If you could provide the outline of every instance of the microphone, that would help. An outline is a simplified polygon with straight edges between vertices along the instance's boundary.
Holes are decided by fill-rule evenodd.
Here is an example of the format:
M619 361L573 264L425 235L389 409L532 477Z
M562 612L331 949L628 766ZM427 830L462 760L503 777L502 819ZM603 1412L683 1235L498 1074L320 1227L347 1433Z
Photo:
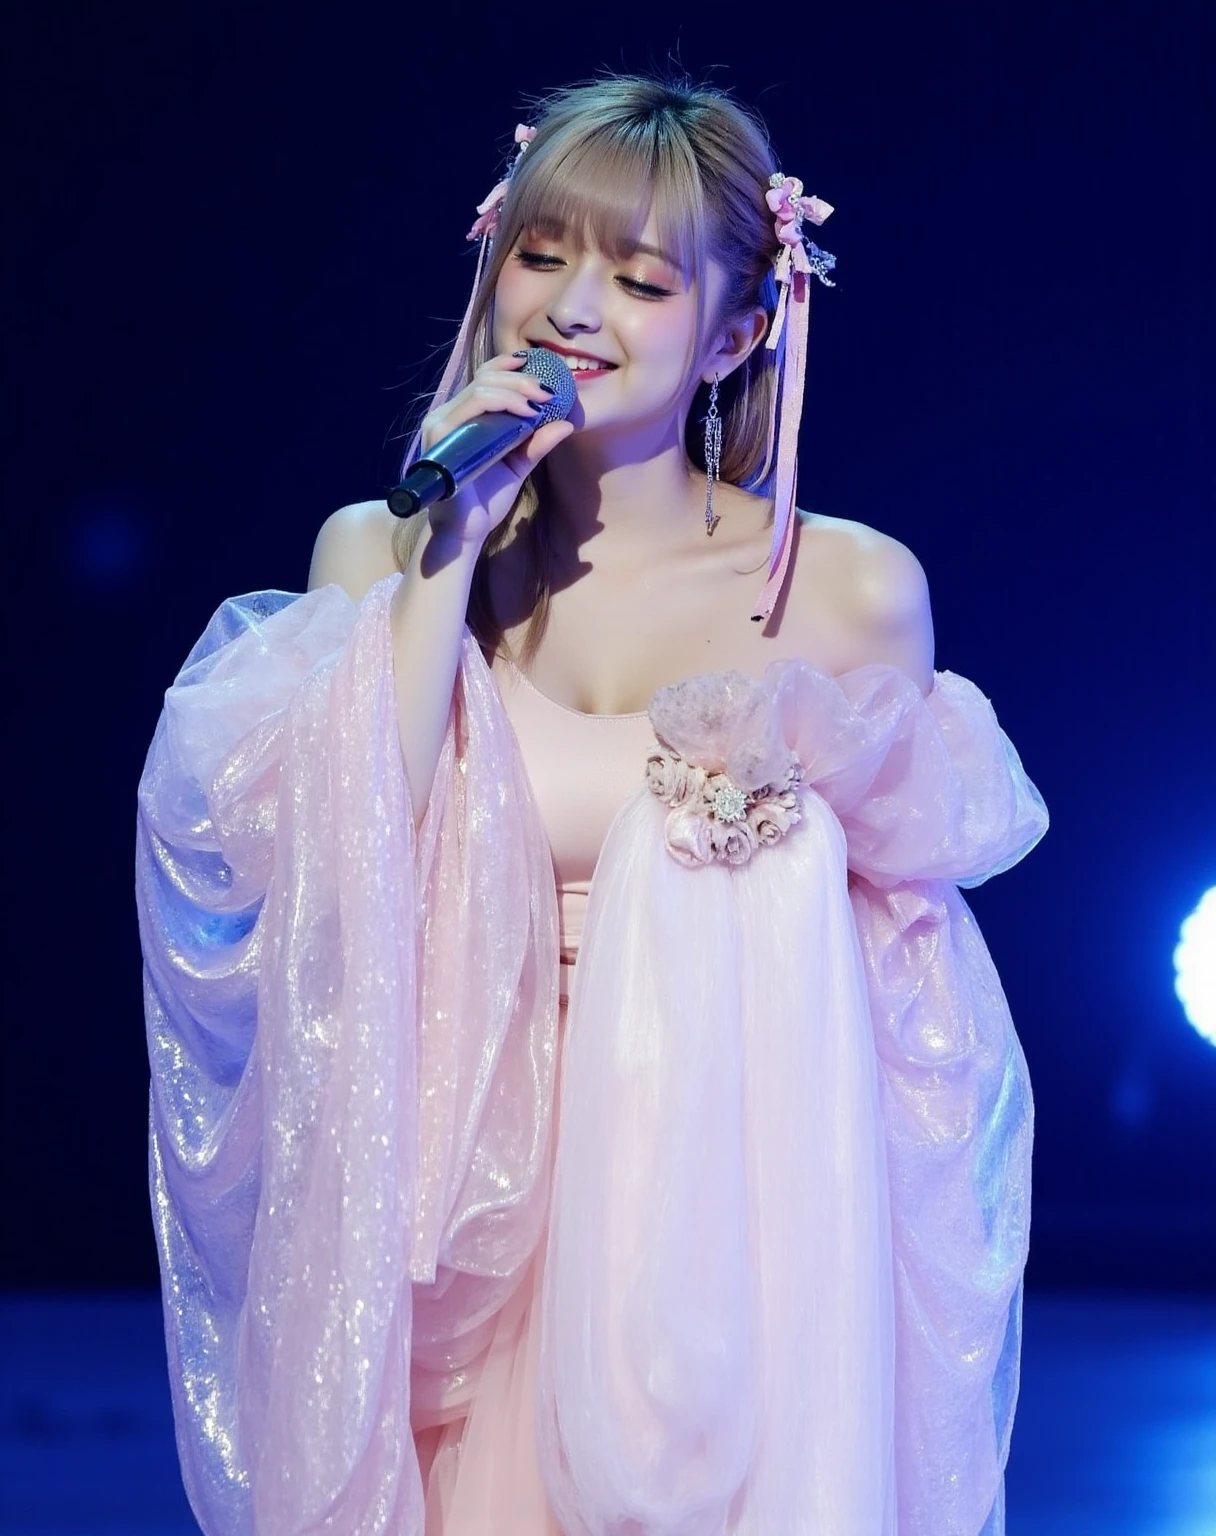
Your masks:
M566 418L574 404L576 389L572 372L559 355L545 348L528 348L522 371L551 389L552 397L527 418L508 412L494 412L477 417L447 434L409 468L400 484L388 496L388 507L397 517L410 517L434 502L451 497L462 484L494 465L545 423Z

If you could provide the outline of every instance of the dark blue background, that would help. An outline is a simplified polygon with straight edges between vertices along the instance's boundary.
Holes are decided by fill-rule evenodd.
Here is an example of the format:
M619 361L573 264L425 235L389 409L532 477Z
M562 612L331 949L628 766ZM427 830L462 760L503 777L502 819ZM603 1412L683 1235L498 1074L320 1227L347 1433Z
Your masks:
M66 1286L151 1282L156 1269L144 1185L145 1061L131 871L135 785L165 687L215 605L235 591L304 585L313 536L328 511L383 489L401 449L395 436L462 309L472 268L463 233L500 168L525 96L600 68L664 68L670 55L760 108L784 168L838 207L821 240L839 259L837 290L817 290L802 458L802 505L875 524L911 545L934 588L940 665L972 676L990 696L1054 813L1053 831L1028 862L973 897L1009 994L1037 1087L1038 1132L1032 1284L1216 1285L1216 1052L1189 1029L1172 994L1171 952L1179 921L1216 876L1213 582L1211 140L1207 3L961 3L801 7L601 4L414 8L42 4L12 29L4 53L7 178L3 300L9 376L3 417L8 915L3 1071L8 1284Z

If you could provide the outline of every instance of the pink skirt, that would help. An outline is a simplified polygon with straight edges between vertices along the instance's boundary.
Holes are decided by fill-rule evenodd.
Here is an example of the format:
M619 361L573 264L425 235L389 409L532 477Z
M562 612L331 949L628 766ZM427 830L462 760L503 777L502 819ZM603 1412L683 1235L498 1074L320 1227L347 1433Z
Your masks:
M518 1287L501 1310L472 1387L413 1428L425 1496L425 1536L564 1536L550 1508L540 1474L534 1434L546 1229ZM558 1032L558 1082L568 1002L562 996ZM553 1126L555 1148L559 1113L555 1103Z
M539 1472L534 1429L541 1283L544 1257L539 1251L517 1291L502 1309L472 1397L451 1421L414 1431L425 1493L425 1536L562 1536L547 1500Z

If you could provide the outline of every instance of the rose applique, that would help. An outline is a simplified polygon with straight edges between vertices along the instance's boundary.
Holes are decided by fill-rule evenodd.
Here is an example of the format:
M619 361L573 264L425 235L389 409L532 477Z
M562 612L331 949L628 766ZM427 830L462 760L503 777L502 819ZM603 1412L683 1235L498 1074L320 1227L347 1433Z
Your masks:
M668 808L664 844L672 857L688 868L717 861L739 867L749 861L758 848L774 845L799 819L800 764L784 741L772 694L759 680L735 671L698 676L657 692L648 713L659 744L647 758L646 785Z

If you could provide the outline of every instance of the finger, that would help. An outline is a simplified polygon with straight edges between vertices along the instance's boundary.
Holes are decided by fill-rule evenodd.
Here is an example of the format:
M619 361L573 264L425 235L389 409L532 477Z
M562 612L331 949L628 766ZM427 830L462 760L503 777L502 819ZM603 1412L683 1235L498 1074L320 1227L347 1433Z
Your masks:
M505 371L501 365L504 360L493 359L475 372L472 388L481 383L491 383L498 387L518 389L527 393L533 398L550 399L554 391L534 375L517 371ZM508 357L504 362L521 366L523 361Z
M503 388L490 384L473 385L451 402L432 413L423 423L423 441L429 446L455 428L480 416L497 412L505 412L527 417L535 414L530 394L514 389Z
M505 374L489 374L476 380L442 409L463 409L468 402L488 398L487 393L492 391L495 399L510 398L514 401L522 400L526 403L532 399L542 404L552 398L553 391L540 381L529 376Z
M558 420L542 426L522 444L505 457L503 462L522 480L545 456L574 432L574 425L567 420Z

